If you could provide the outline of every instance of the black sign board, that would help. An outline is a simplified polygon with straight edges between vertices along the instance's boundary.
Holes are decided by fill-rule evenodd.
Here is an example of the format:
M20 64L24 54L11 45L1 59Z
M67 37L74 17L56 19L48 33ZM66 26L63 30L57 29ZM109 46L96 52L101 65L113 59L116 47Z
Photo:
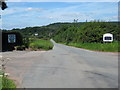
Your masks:
M23 45L23 40L22 35L18 32L2 32L2 51L10 51L14 50L14 47L17 46Z

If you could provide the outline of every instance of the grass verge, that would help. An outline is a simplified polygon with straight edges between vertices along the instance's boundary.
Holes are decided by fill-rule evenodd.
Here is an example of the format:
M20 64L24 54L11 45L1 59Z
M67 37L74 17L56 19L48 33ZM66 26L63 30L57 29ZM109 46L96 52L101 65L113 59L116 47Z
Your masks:
M66 45L72 46L76 47L81 48L92 50L98 51L111 52L120 52L120 50L118 48L118 42L114 42L112 43L67 43L69 44L63 43Z
M53 48L53 46L52 42L51 42L48 40L44 40L38 39L40 40L36 40L30 43L29 47L33 50L49 50Z
M5 77L1 78L0 79L1 82L0 83L2 90L7 90L5 89L14 90L16 89L16 86L13 80L11 80Z

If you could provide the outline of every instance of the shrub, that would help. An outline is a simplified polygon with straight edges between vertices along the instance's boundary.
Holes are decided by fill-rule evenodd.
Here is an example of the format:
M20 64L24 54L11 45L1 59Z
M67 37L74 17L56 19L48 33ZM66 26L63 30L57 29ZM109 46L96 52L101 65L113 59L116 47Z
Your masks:
M83 48L91 50L99 51L112 52L120 52L118 49L118 42L114 42L110 43L70 43L66 45L74 46L79 48Z
M48 40L43 40L39 39L41 40L37 40L30 43L29 47L33 50L49 50L53 48L53 46L52 42L51 42Z
M2 80L2 90L7 89L11 90L9 89L14 90L15 90L16 86L13 80L11 80L5 77L3 77Z

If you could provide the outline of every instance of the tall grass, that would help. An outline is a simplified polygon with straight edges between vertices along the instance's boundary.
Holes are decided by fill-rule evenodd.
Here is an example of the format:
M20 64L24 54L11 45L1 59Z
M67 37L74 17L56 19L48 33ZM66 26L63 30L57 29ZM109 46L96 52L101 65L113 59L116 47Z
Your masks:
M83 48L91 50L99 51L110 52L120 52L120 50L118 48L118 42L115 42L111 43L70 43L65 45L75 46L73 47Z
M33 49L31 50L49 50L53 48L53 46L52 42L51 42L48 40L43 40L39 39L39 40L34 41L30 43L29 47Z
M15 90L16 88L16 86L13 80L11 80L5 77L1 78L0 77L1 81L0 84L2 88L2 90L7 90L5 89L11 90Z

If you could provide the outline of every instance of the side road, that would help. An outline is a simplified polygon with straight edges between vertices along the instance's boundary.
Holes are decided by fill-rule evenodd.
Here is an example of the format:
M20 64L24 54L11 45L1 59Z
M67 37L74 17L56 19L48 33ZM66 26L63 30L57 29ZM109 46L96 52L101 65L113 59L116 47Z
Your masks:
M117 88L118 86L118 57L117 53L108 53L96 52L88 50L82 49L77 48L64 45L58 44L53 41L52 42L54 43L54 47L53 50L47 51L23 51L5 52L3 53L3 57L6 58L10 58L11 60L7 65L6 73L7 72L11 73L10 74L10 78L16 80L18 87L27 88Z

